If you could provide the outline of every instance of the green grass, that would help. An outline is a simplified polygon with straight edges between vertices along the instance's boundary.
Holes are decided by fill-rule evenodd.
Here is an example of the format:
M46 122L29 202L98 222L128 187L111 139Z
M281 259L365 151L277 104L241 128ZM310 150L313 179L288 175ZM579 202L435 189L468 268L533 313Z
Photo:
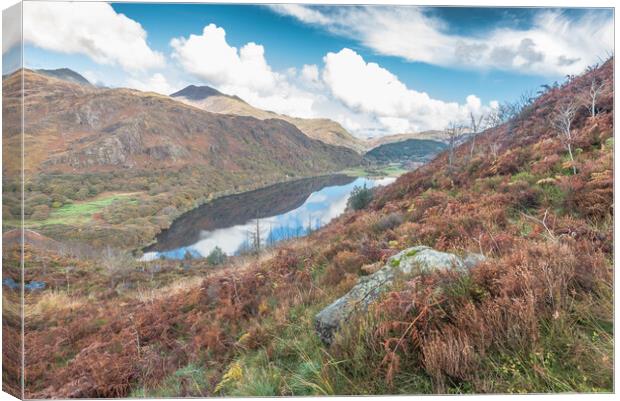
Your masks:
M130 193L120 193L87 201L64 205L61 207L52 211L47 219L38 221L31 221L26 226L46 226L59 224L70 225L82 225L87 223L92 220L93 215L101 211L106 207L111 205L116 202L126 202L129 204L137 204L138 200Z
M162 381L161 385L154 389L140 388L135 390L130 394L129 398L148 398L177 397L204 397L209 386L208 375L204 367L194 364L189 364L173 373Z

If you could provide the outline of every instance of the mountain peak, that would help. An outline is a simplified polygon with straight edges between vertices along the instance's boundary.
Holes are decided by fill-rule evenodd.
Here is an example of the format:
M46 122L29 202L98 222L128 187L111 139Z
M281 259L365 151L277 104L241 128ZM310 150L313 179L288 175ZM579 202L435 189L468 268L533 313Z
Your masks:
M68 68L60 68L58 69L40 69L34 70L38 73L49 76L59 79L74 83L85 85L92 86L92 85L85 77L78 73Z
M227 96L212 87L206 86L201 86L189 85L183 89L174 93L169 96L174 97L184 97L190 100L202 100L214 96Z

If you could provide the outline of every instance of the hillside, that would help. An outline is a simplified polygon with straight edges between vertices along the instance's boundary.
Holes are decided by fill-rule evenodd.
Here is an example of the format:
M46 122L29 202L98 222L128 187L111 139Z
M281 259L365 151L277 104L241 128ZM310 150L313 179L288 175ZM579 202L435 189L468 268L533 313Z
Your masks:
M63 171L94 171L113 168L140 168L193 166L200 165L232 171L248 170L258 172L266 171L317 173L333 170L357 163L358 157L349 150L328 145L309 138L292 125L277 119L259 120L254 118L208 113L185 105L165 96L125 89L97 89L74 84L29 71L24 71L25 99L25 151L29 155L25 170L35 172L45 168ZM5 80L5 94L11 99L12 91L20 90L16 82L22 77L18 72ZM7 117L6 127L10 139L19 133L19 122Z
M238 97L226 95L208 86L195 86L191 85L171 95L178 100L213 113L248 116L263 120L272 119L281 119L292 124L309 137L333 145L346 147L360 153L365 150L364 142L348 133L340 124L328 119L309 119L297 118L255 108Z
M392 143L399 142L410 139L429 140L437 141L442 142L447 142L447 137L443 131L433 130L418 132L410 133L405 133L390 135L382 136L371 138L367 140L367 146L369 150L371 150L381 145Z
M612 58L603 65L546 92L514 118L480 134L472 156L469 142L457 148L451 165L445 152L424 167L400 177L395 183L378 191L367 209L348 212L307 238L285 243L258 258L204 272L202 264L184 268L165 262L129 265L115 273L108 273L97 259L78 261L67 255L46 255L28 248L27 280L57 280L59 289L71 282L73 291L36 294L27 297L26 328L27 369L26 396L33 398L55 397L313 395L356 394L612 392L614 364L613 299L613 62ZM315 328L315 315L380 268L399 268L400 259L391 258L400 252L415 258L413 247L422 245L458 256L474 252L484 257L469 269L426 270L403 275L366 312L353 315L338 331L329 346L321 342ZM579 107L572 124L573 159L549 119L568 102L584 98L594 77L605 84L592 117L586 107ZM202 275L200 282L179 281L176 287L164 285L166 279ZM4 265L15 266L18 254L5 253ZM18 333L3 319L8 335ZM63 266L76 266L67 272Z
M28 226L56 239L80 239L91 243L130 247L144 246L177 215L219 195L253 189L296 177L313 176L341 170L359 163L362 157L350 149L331 145L309 138L293 125L279 119L266 119L210 113L161 95L126 89L101 89L25 70L23 75L25 97L24 164L28 188L25 201L25 216ZM5 175L4 220L6 230L17 226L20 213L19 186L20 153L13 150L21 147L20 114L21 73L17 72L3 80L5 117L3 121L3 171ZM113 214L108 212L112 204L116 206Z
M365 154L366 158L375 162L380 163L402 162L406 161L419 162L425 162L429 161L448 146L442 142L433 140L415 139L406 139L398 142L385 143L373 148Z
M70 69L66 68L62 68L58 69L41 69L35 70L35 72L41 74L56 78L70 82L79 84L88 85L92 85L89 81L80 74Z

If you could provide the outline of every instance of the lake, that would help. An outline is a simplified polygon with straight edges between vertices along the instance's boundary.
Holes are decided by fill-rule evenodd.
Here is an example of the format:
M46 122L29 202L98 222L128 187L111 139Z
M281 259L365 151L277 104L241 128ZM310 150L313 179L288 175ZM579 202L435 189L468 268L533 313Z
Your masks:
M228 255L235 255L253 250L258 241L262 249L280 241L304 236L328 223L345 211L348 199L355 186L374 187L395 182L395 177L377 178L357 178L344 175L327 176L308 178L277 184L256 190L228 196L216 199L182 215L173 222L170 228L159 234L155 244L145 249L142 260L152 260L162 257L169 259L183 259L188 251L194 258L207 257L215 247L219 247Z

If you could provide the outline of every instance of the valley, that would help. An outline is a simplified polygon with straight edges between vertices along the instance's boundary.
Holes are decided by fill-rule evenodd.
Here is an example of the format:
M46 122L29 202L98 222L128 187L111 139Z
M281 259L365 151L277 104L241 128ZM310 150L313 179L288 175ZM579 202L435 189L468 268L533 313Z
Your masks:
M372 146L342 133L339 123L288 118L257 109L241 100L204 87L189 87L172 97L137 90L99 88L28 70L3 78L5 109L18 109L23 72L25 112L24 214L26 231L24 248L25 312L25 393L28 398L165 397L500 393L605 392L613 391L613 63L614 58L547 90L496 125L448 147L435 132L427 137L400 136ZM11 150L22 146L17 113L4 119L3 283L21 280L18 227L21 211L19 158ZM587 93L595 79L606 84L592 112L580 106L573 119L571 149L548 121L567 101ZM4 355L15 355L19 344L19 290L4 285L3 330L8 339ZM16 391L21 375L18 361L7 357L4 366L5 389ZM450 261L441 268L413 263L427 255ZM361 293L367 301L363 309L337 309ZM326 309L339 322L326 329Z

